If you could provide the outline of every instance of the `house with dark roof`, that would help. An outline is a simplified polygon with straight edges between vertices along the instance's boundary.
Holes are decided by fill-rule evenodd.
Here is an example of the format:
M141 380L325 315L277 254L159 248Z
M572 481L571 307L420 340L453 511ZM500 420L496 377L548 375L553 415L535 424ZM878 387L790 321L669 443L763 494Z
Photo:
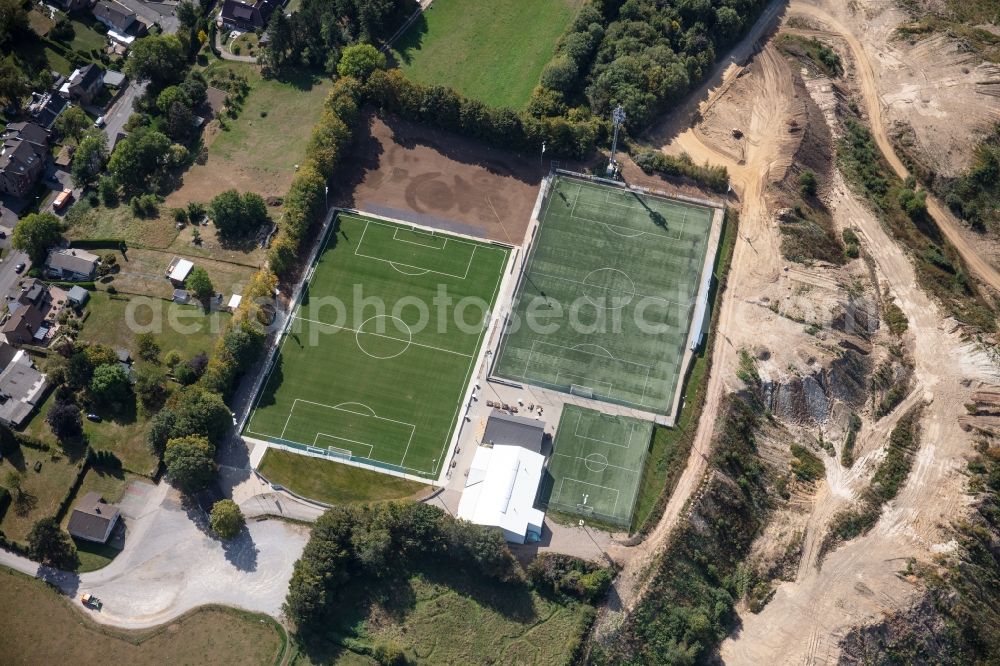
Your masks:
M482 444L518 446L537 453L541 452L544 439L544 421L508 414L498 410L493 410L488 419L482 439Z
M76 538L98 543L106 543L120 517L120 512L116 507L105 502L102 496L95 492L88 492L74 507L67 528L70 534Z
M85 281L92 280L95 275L99 259L97 255L78 248L65 248L51 251L46 261L47 270L50 275L66 280L79 281Z
M47 378L34 367L28 354L23 350L19 350L6 343L0 343L0 407L0 422L10 427L21 427L29 418L44 397L48 386Z
M92 63L82 68L76 69L59 89L60 95L84 105L90 104L93 99L100 93L103 83L104 70Z
M66 109L69 104L68 100L56 94L48 92L44 93L33 93L33 102L29 105L28 110L29 115L33 118L34 122L46 130L51 129L55 121L62 112Z
M21 281L19 290L16 294L8 295L8 311L12 314L23 307L30 306L34 306L44 314L49 308L51 304L51 296L47 285L39 280L32 278L28 278Z
M267 25L270 18L274 11L283 4L277 0L257 0L253 4L239 0L225 0L218 21L218 25L227 29L249 31L263 30Z
M43 127L29 122L9 123L2 135L2 147L0 147L0 191L22 198L27 196L43 172L49 155L48 134Z
M35 305L24 305L11 314L0 328L0 333L2 333L8 343L16 345L32 344L44 320L44 315Z
M114 0L100 0L93 6L92 13L96 19L108 27L110 37L121 43L129 44L138 36L144 33L146 29L144 24L138 20L136 13L124 5Z
M52 3L67 13L81 10L89 6L91 0L52 0Z

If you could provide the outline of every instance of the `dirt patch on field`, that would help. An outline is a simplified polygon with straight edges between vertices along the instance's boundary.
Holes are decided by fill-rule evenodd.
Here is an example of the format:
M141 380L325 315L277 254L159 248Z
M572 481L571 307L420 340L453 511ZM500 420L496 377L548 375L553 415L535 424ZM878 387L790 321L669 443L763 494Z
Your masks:
M358 132L350 180L345 182L336 201L338 205L434 227L519 245L524 237L536 199L543 172L537 161L504 151L452 134L427 128L392 117L383 119L370 112Z

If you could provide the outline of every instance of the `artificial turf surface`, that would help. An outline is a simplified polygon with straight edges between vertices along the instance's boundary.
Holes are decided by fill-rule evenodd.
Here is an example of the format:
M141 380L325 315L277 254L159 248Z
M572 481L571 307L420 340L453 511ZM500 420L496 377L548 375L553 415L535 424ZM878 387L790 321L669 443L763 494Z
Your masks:
M491 106L520 109L527 105L533 89L538 83L542 69L554 53L556 42L583 3L579 0L494 0L490 2L471 2L467 0L436 0L394 44L393 55L406 77L425 84L450 86L465 96L477 99Z
M372 460L394 470L429 478L438 474L484 334L483 325L495 301L509 253L505 247L412 229L408 226L342 213L318 260L245 431L250 436L302 447Z
M544 205L539 230L519 286L494 371L500 377L662 414L669 413L677 386L710 235L713 213L711 209L656 197L639 195L619 188L558 176Z
M611 415L568 404L563 409L556 433L552 456L543 481L541 498L550 508L582 516L599 518L605 522L626 526L630 524L652 432L653 423L628 417Z

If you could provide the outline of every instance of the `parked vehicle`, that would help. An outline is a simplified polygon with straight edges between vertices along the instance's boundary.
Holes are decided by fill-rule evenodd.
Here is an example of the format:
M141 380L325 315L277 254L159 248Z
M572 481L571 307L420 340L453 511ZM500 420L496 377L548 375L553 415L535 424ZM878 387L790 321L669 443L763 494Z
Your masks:
M15 266L15 273L19 274L23 272L24 271L26 266L25 263L20 263Z
M94 610L101 610L103 605L100 599L91 594L87 593L81 596L81 602L84 606Z
M86 416L87 419L93 422L98 423L102 422L102 418L100 415L93 413L87 413Z
M94 126L98 128L103 128L105 125L105 119L103 115L97 118L94 123Z
M53 204L53 209L57 211L62 211L72 199L72 190L68 188L62 191L56 198Z

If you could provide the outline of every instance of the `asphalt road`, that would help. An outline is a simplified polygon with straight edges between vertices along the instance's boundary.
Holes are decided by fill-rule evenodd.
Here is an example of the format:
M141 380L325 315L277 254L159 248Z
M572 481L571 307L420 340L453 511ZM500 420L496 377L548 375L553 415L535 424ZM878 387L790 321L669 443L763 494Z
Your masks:
M0 248L2 248L2 257L0 257L0 298L9 294L19 278L27 272L31 265L26 254L22 252L11 249L9 246L10 238L0 240ZM26 268L19 276L15 271L15 266L20 263L26 263Z
M134 102L136 98L144 93L147 84L145 82L141 84L129 83L126 89L105 116L105 131L108 137L109 148L113 150L118 134L123 131L126 123L133 113Z

